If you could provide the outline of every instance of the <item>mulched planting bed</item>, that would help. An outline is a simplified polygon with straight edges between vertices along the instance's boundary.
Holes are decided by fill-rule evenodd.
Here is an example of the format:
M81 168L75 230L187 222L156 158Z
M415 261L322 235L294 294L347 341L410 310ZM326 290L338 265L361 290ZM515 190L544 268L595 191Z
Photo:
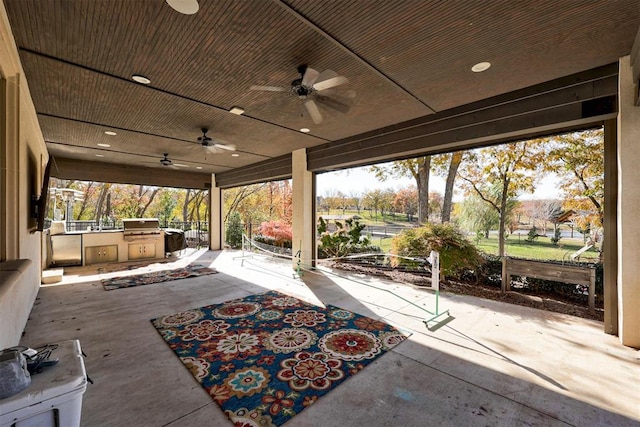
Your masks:
M518 305L531 307L548 311L571 315L594 320L603 321L604 315L603 309L597 307L594 314L589 312L588 307L579 305L569 301L563 301L556 296L546 295L536 295L512 291L502 293L499 288L480 284L464 283L447 280L440 283L440 292L474 296ZM331 262L321 261L328 267L354 273L358 273L385 278L398 282L407 283L418 286L430 286L430 278L420 274L413 274L409 272L390 269L378 269L372 266L357 265L349 263Z

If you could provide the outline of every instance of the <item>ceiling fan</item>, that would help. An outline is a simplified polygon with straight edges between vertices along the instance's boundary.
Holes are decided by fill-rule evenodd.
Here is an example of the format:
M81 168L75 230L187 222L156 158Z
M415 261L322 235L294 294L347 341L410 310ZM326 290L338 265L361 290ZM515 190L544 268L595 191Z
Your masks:
M356 92L353 90L339 90L334 88L350 82L347 78L339 75L335 72L331 70L326 70L321 73L306 65L302 65L297 68L301 77L292 81L290 88L275 86L267 86L255 85L251 86L250 90L277 92L289 92L293 95L304 101L304 105L311 118L315 124L321 123L323 119L322 115L315 101L325 106L346 114L350 108L349 101L356 97Z
M215 140L207 135L208 129L206 128L202 128L203 135L197 138L198 143L199 143L208 151L213 153L227 151L235 151L237 147L233 144L224 144Z
M167 153L163 153L163 158L159 161L162 166L170 168L175 169L182 167L188 167L188 165L183 164L175 163L170 159L168 158L169 154Z

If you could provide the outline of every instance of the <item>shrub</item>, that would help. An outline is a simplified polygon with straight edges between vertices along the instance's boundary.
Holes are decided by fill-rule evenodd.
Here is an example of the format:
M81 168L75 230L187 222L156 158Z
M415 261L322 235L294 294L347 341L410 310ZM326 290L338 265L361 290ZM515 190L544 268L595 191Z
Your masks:
M240 214L237 212L232 212L229 217L226 235L226 243L232 248L236 249L242 247L242 237L244 230L241 220Z
M536 226L534 225L529 231L526 239L524 239L528 242L533 242L538 237L538 231Z
M287 245L291 248L292 234L291 225L280 221L268 221L266 222L262 222L260 226L260 231L259 231L261 235L272 239L273 243L269 243L275 246L279 246L284 247Z
M376 252L380 252L380 248L371 245L370 237L366 236L362 236L361 233L365 226L359 223L358 218L346 219L344 226L340 221L335 221L336 231L332 232L328 231L327 222L320 216L317 229L320 239L318 253L320 258L339 257L345 256L351 253Z
M292 247L292 242L290 241L277 242L274 238L268 236L258 235L254 235L252 238L255 242L262 243L266 245L273 246L279 246L283 248L291 249Z
M561 238L561 232L559 228L560 227L556 227L554 232L554 236L550 238L550 240L554 245L558 245L559 242Z
M391 253L402 256L415 257L427 257L432 250L439 252L440 256L441 275L456 278L461 276L463 272L470 270L475 271L482 265L483 259L473 244L469 242L461 231L451 224L431 224L418 228L405 230L392 241ZM398 264L399 260L395 259L391 262Z

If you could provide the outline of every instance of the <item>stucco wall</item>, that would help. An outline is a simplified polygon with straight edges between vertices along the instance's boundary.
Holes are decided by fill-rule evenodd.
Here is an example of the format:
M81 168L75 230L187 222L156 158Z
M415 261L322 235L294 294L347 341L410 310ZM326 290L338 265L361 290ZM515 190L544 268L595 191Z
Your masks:
M0 119L4 121L0 138L0 185L2 202L2 224L0 235L1 261L24 259L31 260L18 275L0 272L0 347L4 348L18 343L39 289L41 277L42 252L41 233L35 231L35 220L31 218L31 198L33 194L39 195L44 166L49 159L29 91L9 25L4 5L0 2L0 77L3 81L3 89L0 96L0 109L3 113Z

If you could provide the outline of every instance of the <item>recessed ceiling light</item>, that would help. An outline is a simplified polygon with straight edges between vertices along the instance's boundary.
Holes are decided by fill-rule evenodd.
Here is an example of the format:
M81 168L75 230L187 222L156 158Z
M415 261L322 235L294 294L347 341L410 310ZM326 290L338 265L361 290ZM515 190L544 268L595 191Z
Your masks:
M107 148L112 146L110 144L102 143L98 143L97 145L101 147L104 147Z
M308 128L301 128L300 131L304 133L306 133L310 132L310 129Z
M240 107L234 106L229 110L231 114L241 115L243 114L245 110L244 109Z
M202 167L201 166L197 166L196 169L200 169L201 171Z
M485 71L491 67L491 63L489 62L482 62L475 64L471 69L472 71L477 73Z
M235 157L239 157L239 154L235 153L233 153L232 156Z
M190 15L197 13L199 9L199 5L197 0L166 0L166 3L171 7L178 12L183 14Z
M104 132L106 135L113 136L117 135L117 133L112 131L106 131Z
M103 157L105 156L101 154L97 154L94 156L99 157Z
M150 84L151 82L149 79L141 75L133 75L132 78L135 81L142 84Z

